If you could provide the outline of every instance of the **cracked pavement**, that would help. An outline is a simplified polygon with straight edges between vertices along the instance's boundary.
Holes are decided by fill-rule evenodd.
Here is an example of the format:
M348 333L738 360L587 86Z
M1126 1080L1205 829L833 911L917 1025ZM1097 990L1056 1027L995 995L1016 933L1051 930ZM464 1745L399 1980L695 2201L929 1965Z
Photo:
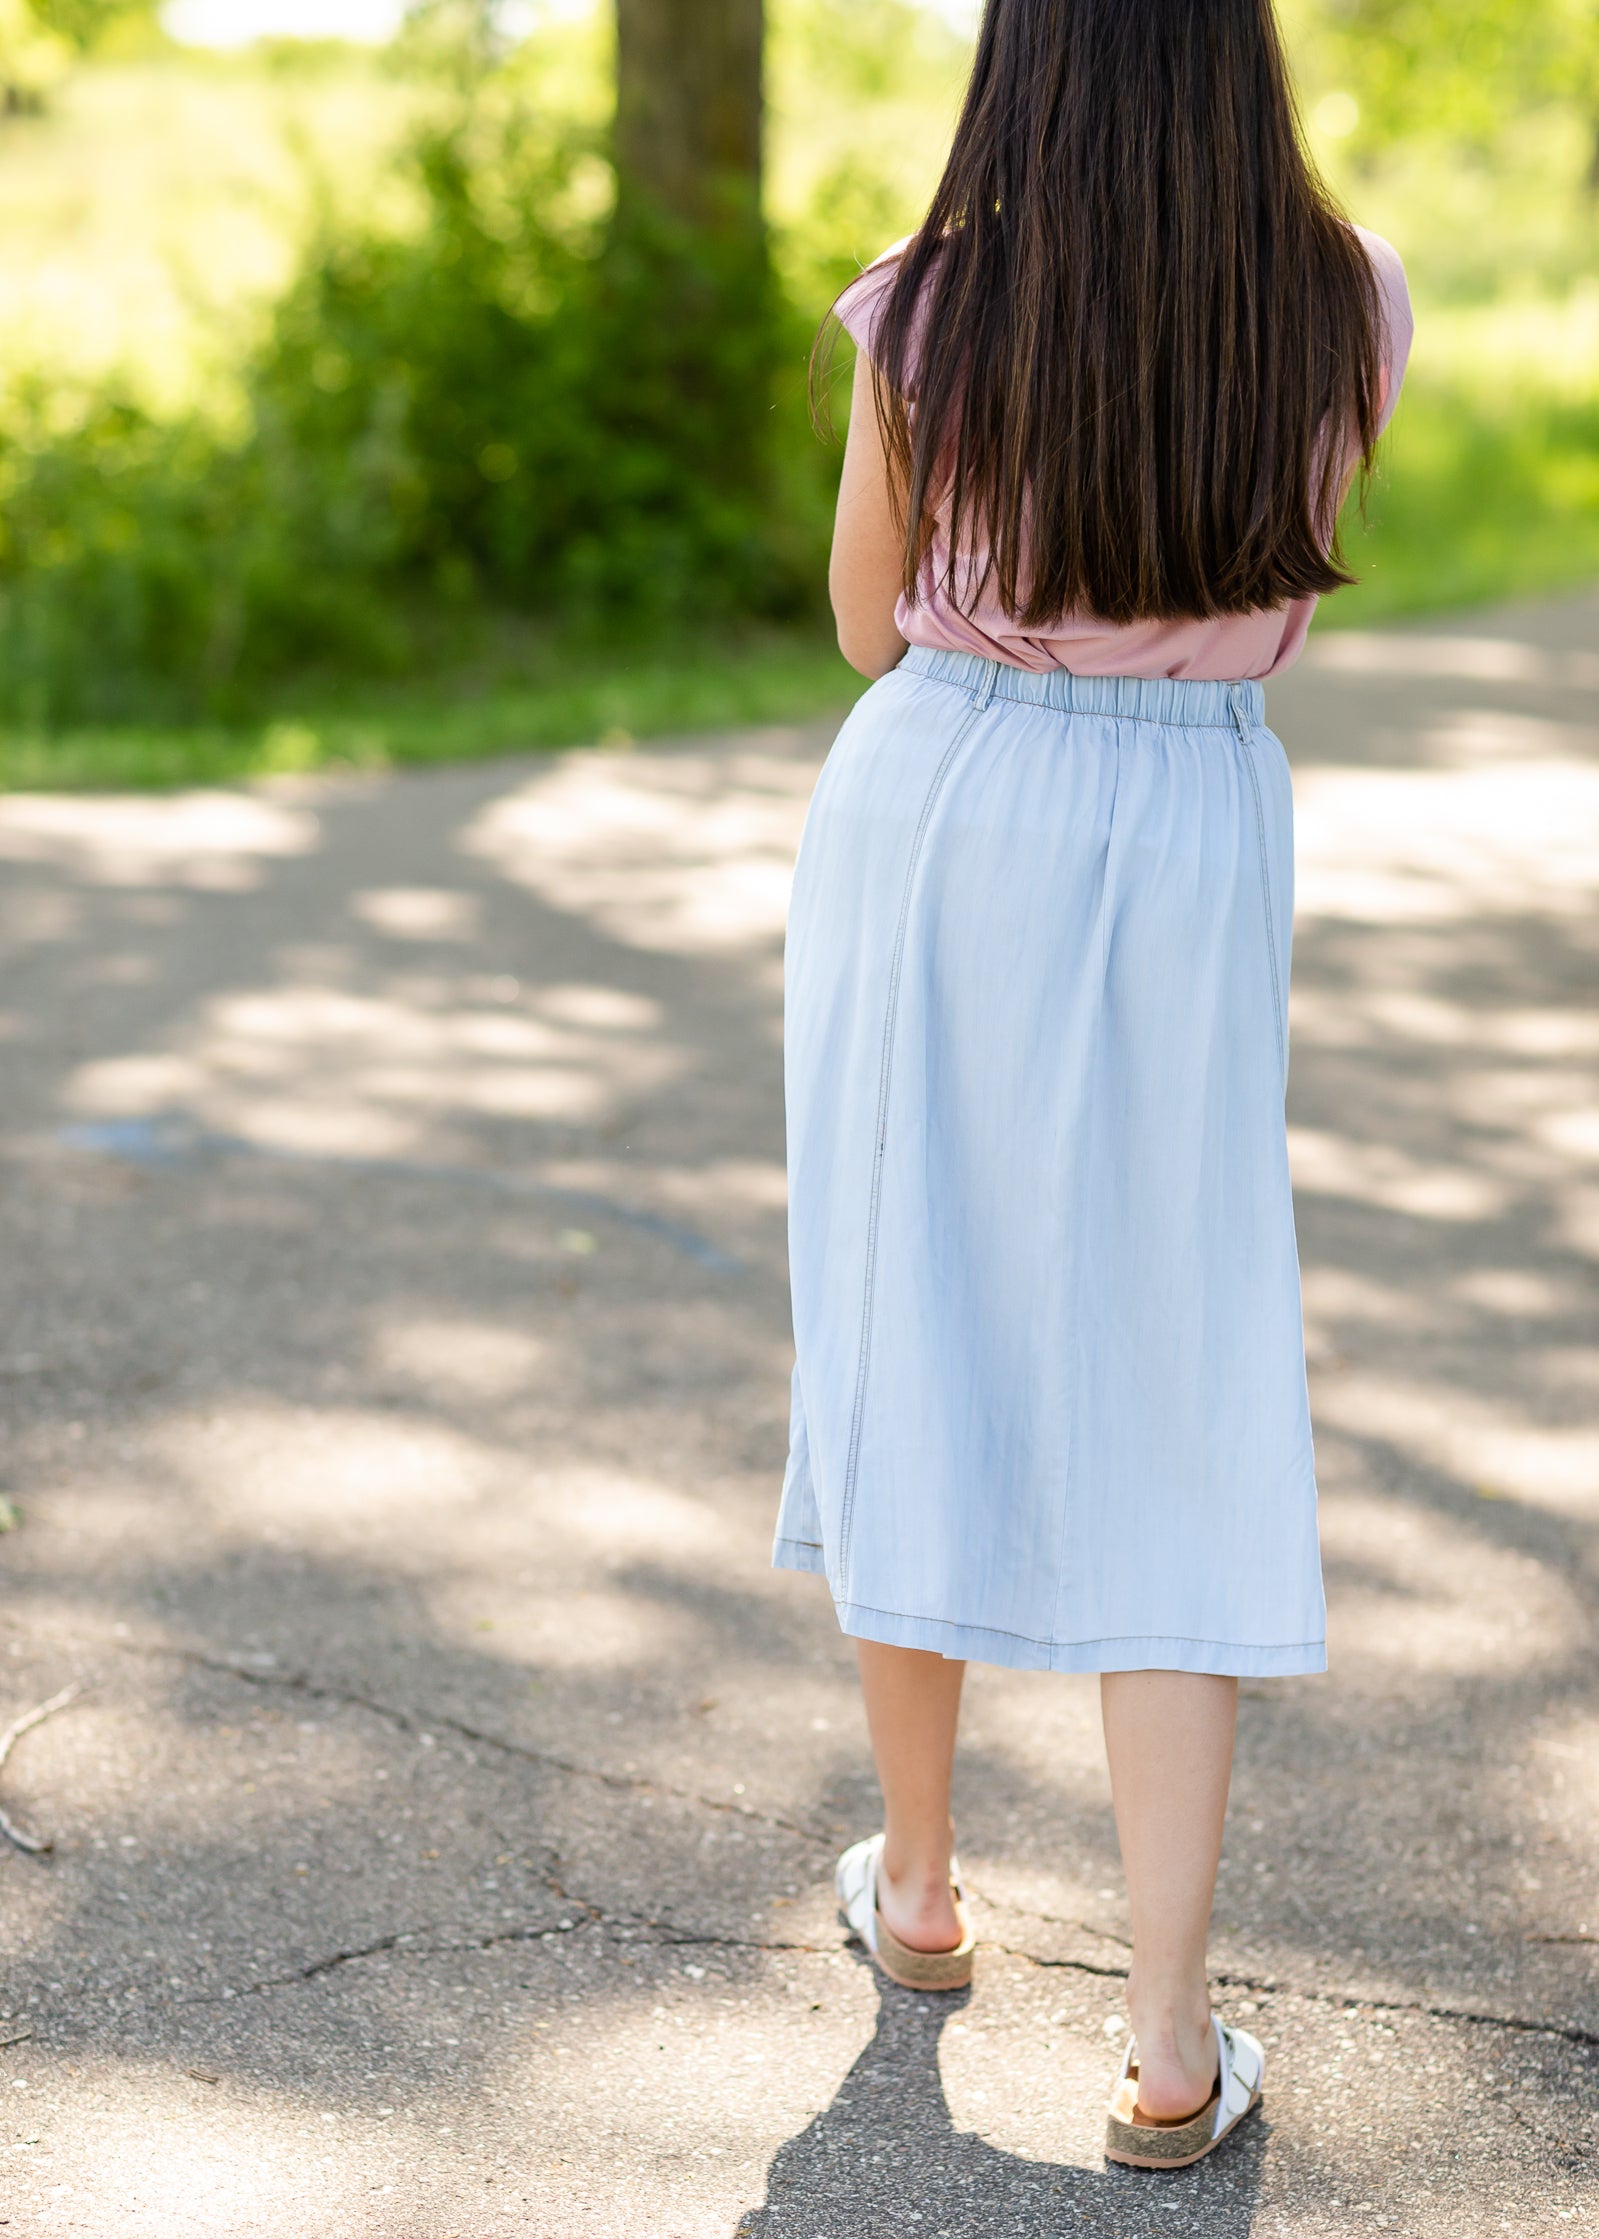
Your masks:
M1266 2106L1226 2156L1171 2177L1107 2170L1099 2153L1127 1931L1091 1681L973 1669L957 1805L983 1947L972 1993L932 1999L880 1986L833 1918L832 1855L877 1816L849 1655L818 1584L766 1568L788 1404L779 1051L781 926L789 863L825 729L169 797L0 801L3 1476L21 1525L0 1537L0 1723L79 1678L92 1692L17 1742L0 1797L54 1852L0 1855L0 2233L348 2239L1014 2239L1544 2233L1599 2225L1599 1662L1593 1629L1599 1476L1594 1264L1599 1255L1599 601L1589 598L1380 634L1323 636L1269 700L1296 767L1300 856L1291 1113L1331 1614L1328 1678L1247 1684L1212 1957L1225 2000L1268 2044Z

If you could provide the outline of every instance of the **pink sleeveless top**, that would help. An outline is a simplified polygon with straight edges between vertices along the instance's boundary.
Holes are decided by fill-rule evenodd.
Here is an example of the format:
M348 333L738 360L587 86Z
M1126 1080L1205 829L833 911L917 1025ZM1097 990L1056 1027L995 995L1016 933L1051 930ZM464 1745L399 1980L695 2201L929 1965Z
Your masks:
M1070 614L1044 628L1026 632L1002 610L990 587L964 606L954 603L942 582L950 561L946 518L941 513L913 603L902 594L896 609L896 625L908 644L974 653L1032 671L1062 668L1083 676L1116 675L1234 681L1267 677L1287 667L1301 651L1317 600L1310 596L1273 609L1212 620L1110 624L1089 614ZM1413 334L1413 320L1403 267L1397 252L1379 236L1357 227L1377 277L1385 317L1379 423L1385 428L1397 402ZM884 252L840 297L836 314L857 345L869 355L903 242Z

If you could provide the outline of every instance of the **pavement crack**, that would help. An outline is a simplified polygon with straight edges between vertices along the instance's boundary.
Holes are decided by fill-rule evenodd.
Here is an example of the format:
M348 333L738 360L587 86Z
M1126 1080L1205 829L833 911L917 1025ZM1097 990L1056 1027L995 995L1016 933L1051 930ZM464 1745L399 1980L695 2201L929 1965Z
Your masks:
M532 1942L578 1931L588 1920L531 1925L525 1923L516 1928L465 1936L442 1942L423 1942L432 1932L427 1928L396 1930L356 1946L343 1947L283 1971L174 2002L182 2005L217 2004L311 1983L347 1965L390 1954L409 1959L489 1948L495 1945L519 1941Z
M1520 2105L1512 2092L1501 2088L1490 2088L1484 2095L1503 2112L1507 2119L1543 2145L1572 2161L1582 2161L1590 2158L1589 2149L1572 2138L1564 2131L1554 2129L1539 2121Z
M545 1875L546 1884L562 1903L585 1913L590 1923L608 1931L615 1939L635 1941L640 1948L674 1948L684 1946L722 1947L741 1950L818 1952L822 1947L799 1940L738 1937L716 1932L682 1928L678 1924L638 1913L612 1912L596 1901L573 1893L553 1870ZM514 1932L506 1932L501 1940L515 1940Z
M1130 1952L1132 1947L1130 1938L1081 1920L1070 1919L1003 1899L987 1897L981 1887L967 1877L966 1886L970 1892L996 1913L1007 1913L1023 1919L1065 1928L1111 1943Z
M173 2001L175 2005L187 2006L221 2004L283 1988L294 1987L313 1981L346 1965L399 1950L427 1931L423 1930L395 1930L361 1945L344 1947L274 1975L260 1976L242 1984L226 1985L216 1991L207 1991Z
M1221 1973L1212 1979L1227 1987L1243 1988L1266 1995L1288 1995L1343 2011L1404 2014L1516 2034L1543 2037L1586 2048L1599 2048L1599 2031L1528 2016L1488 2012L1469 2007L1435 2003L1421 1999L1383 1998Z
M132 1653L186 1664L254 1686L363 1710L403 1732L447 1731L465 1741L532 1765L619 1792L650 1793L768 1827L814 1845L831 1847L833 1838L796 1820L642 1775L614 1772L505 1738L447 1713L421 1713L318 1678L308 1672L262 1669L197 1650L118 1643ZM645 1944L811 1953L821 1948L804 1942L731 1937L686 1930L642 1916L616 1916L565 1889L552 1871L544 1878L559 1902L584 1915L583 1922L495 1931L445 1944L419 1944L415 1939L427 1931L397 1932L369 1944L326 1955L290 1972L213 1995L232 1998L303 1983L357 1961L391 1952L408 1957L476 1950L574 1932L583 1924L629 1929ZM1382 1998L1223 1971L1212 1977L1220 1986L1266 1996L1289 1996L1341 2011L1404 2014L1599 2049L1599 2030L1530 2017L1402 1998ZM1100 1980L1126 1980L1128 1966L1079 1958L1047 1958L1018 1945L984 1939L984 1946L1036 1967L1078 1973ZM1114 1933L1020 1906L995 1908L1081 1932L1130 1950L1130 1944ZM1589 1940L1552 1936L1532 1940L1554 1942Z
M653 1933L638 1935L637 1942L643 1948L671 1949L701 1948L780 1953L793 1952L816 1954L833 1949L796 1939L771 1939L735 1936L719 1933L680 1929L669 1923L641 1921L638 1926Z
M1561 2024L1531 2017L1486 2013L1473 2009L1444 2006L1417 2001L1346 1998L1336 2002L1351 2008L1369 2008L1374 2011L1414 2012L1427 2017L1513 2033L1550 2038L1584 2048L1599 2048L1599 2032L1570 2024Z
M403 1939L402 1932L396 1932L365 1945L341 1949L310 1962L300 1968L292 1979L307 1982L311 1981L342 1966L394 1950Z
M446 1712L421 1713L302 1672L264 1669L192 1649L139 1646L127 1651L155 1659L178 1661L264 1689L280 1688L310 1699L362 1709L404 1732L418 1735L435 1729L542 1769L619 1791L651 1793L785 1833L812 1845L831 1847L833 1837L788 1817L655 1778L597 1767L478 1728Z
M1041 1969L1074 1972L1100 1978L1127 1980L1129 1967L1074 1958L1043 1957L1018 1946L980 1938L978 1948L998 1951Z
M485 1951L520 1944L529 1946L554 1941L592 1926L609 1930L614 1938L630 1942L634 1949L705 1949L781 1953L819 1953L823 1947L793 1939L767 1939L691 1929L637 1915L610 1915L598 1906L568 1898L582 1918L539 1923L525 1922L512 1927L438 1938L427 1928L392 1931L362 1944L340 1948L284 1970L174 2001L178 2006L215 2005L309 1984L350 1965L384 1955L413 1960Z
M1210 1980L1222 1988L1244 1990L1258 1996L1287 1996L1345 2012L1405 2014L1483 2028L1547 2038L1586 2048L1599 2048L1599 2031L1526 2016L1499 2014L1466 2007L1436 2004L1420 1999L1384 1998L1225 1971L1212 1973ZM1039 1968L1081 1973L1100 1978L1127 1979L1130 1969L1077 1958L1042 1957L1022 1947L981 1939L979 1948L998 1950Z

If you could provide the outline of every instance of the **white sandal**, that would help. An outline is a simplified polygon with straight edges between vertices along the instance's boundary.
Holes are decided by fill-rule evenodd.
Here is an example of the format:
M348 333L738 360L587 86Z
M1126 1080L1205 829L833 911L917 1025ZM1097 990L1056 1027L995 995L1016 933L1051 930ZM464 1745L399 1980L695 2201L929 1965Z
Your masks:
M1260 2101L1264 2068L1264 2050L1254 2037L1212 2015L1219 2060L1216 2089L1198 2112L1175 2123L1136 2119L1138 2064L1135 2040L1129 2040L1121 2072L1108 2112L1105 2158L1124 2166L1143 2169L1170 2169L1188 2166L1212 2152Z
M877 1880L885 1837L881 1833L852 1845L839 1857L835 1879L841 1917L892 1981L912 1990L943 1991L964 1987L972 1978L976 1938L965 1905L957 1861L950 1859L950 1881L961 1938L953 1949L941 1952L918 1951L900 1942L881 1915L877 1899Z

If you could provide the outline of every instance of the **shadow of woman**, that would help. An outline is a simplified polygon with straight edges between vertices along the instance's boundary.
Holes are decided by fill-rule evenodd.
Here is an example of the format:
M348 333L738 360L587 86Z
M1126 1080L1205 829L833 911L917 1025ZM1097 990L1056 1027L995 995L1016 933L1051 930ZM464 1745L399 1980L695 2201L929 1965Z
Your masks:
M1251 2229L1269 2134L1259 2113L1250 2117L1223 2154L1179 2172L1153 2173L1035 2161L994 2148L975 2134L954 2129L939 2071L939 2040L944 2026L970 2002L970 1991L939 1995L901 1991L880 1979L880 2009L875 2033L850 2070L831 2105L777 2152L768 2173L766 2200L741 2218L735 2239L962 2239L1063 2239L1064 2234L1103 2234L1105 2238L1241 2239Z

